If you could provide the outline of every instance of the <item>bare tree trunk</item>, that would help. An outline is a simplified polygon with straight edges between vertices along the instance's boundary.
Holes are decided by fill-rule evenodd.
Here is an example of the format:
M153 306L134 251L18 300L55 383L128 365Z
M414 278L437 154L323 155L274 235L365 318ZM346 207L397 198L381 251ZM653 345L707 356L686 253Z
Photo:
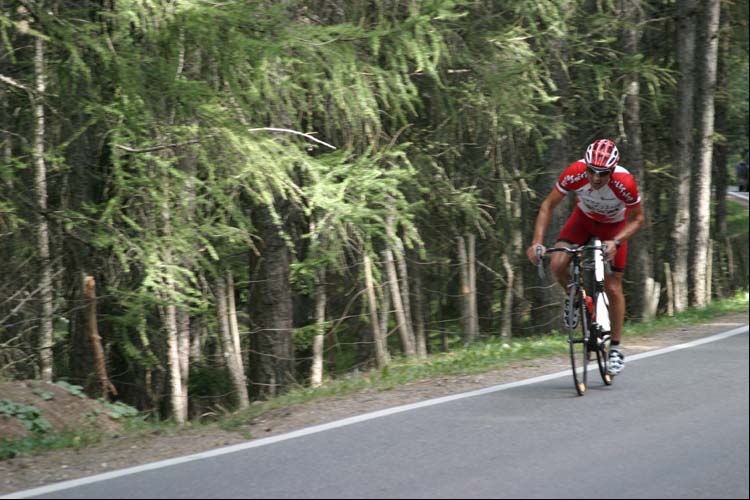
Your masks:
M512 321L513 305L514 283L514 278L515 274L507 254L502 254L502 261L506 271L507 281L503 306L500 335L502 339L509 340L512 336Z
M670 264L666 261L664 264L664 271L666 286L666 303L667 307L666 314L670 317L674 316L675 310L675 300L674 295L673 276L671 270Z
M367 291L370 319L375 347L376 360L378 368L384 368L389 362L389 357L385 340L385 332L381 329L377 312L377 300L373 282L371 261L369 256L365 254L363 262L365 277L365 283Z
M414 357L416 353L411 332L409 328L403 305L401 298L396 270L392 253L390 249L386 249L383 253L390 286L391 296L393 302L404 353L408 357Z
M161 293L164 305L161 309L162 321L167 334L167 351L170 374L170 398L174 419L180 425L187 421L187 402L188 398L187 389L182 382L184 378L181 368L180 346L177 319L177 308L175 301L177 285L169 270L163 278L163 286L167 290ZM169 179L165 176L162 182L163 196L161 207L162 232L167 240L172 234L170 199L170 186ZM174 265L174 259L171 249L168 245L163 248L162 258L167 269L171 269Z
M713 266L713 250L715 245L713 240L709 239L708 245L707 256L706 283L705 282L706 292L706 297L707 303L710 303L712 295Z
M44 143L45 137L45 113L43 99L46 89L45 46L41 37L35 37L35 51L34 62L36 94L32 98L35 128L34 133L34 144L32 154L35 167L35 188L38 214L37 225L38 248L40 263L40 291L39 295L41 300L40 331L39 336L41 377L43 381L51 382L53 378L53 309L52 264L50 252L49 229L47 219L47 203L48 195L47 191L46 168L44 159L45 149Z
M217 313L219 321L219 329L224 359L228 369L237 397L239 407L243 409L249 407L249 398L242 368L242 364L238 364L238 356L235 350L235 346L233 338L228 300L228 292L226 283L223 277L218 277L216 281L216 297Z
M238 370L238 374L241 379L242 386L246 388L246 381L240 336L237 314L235 299L235 289L233 277L231 271L227 271L226 276L227 290L226 288L227 298L227 303L229 323L234 353Z
M457 237L459 264L461 281L460 285L462 300L462 322L464 338L464 344L468 345L476 341L477 333L476 301L475 278L475 270L472 269L475 263L475 237L471 234L467 234L468 246L468 251L463 237Z
M692 136L695 87L694 74L694 67L697 6L696 0L685 0L678 2L677 23L677 56L680 75L675 110L673 141L674 182L671 200L672 226L671 242L672 254L670 259L673 276L673 288L674 306L676 314L683 311L688 307L688 259L690 216L690 177L693 145Z
M401 279L400 286L402 301L404 308L404 314L406 319L411 341L415 345L416 355L421 358L426 358L426 351L424 348L424 343L418 343L414 330L413 317L411 303L411 295L407 262L405 256L405 249L400 238L395 242L395 254L398 273Z
M106 363L100 335L99 335L97 322L95 280L91 275L84 277L84 295L86 302L86 327L87 335L90 341L93 353L94 361L101 392L101 397L108 401L110 394L117 396L117 390L110 381L107 374Z
M509 242L501 258L507 279L505 294L502 301L503 305L501 316L500 337L506 341L511 338L514 325L514 314L516 307L515 296L523 296L523 272L515 272L514 266L515 256L523 255L523 219L522 194L525 188L517 179L522 177L516 165L521 163L514 139L511 135L506 141L495 140L496 163L498 164L498 181L502 184L506 218L505 231L510 235ZM510 155L510 161L504 162L502 158L505 143L507 144ZM509 166L501 168L506 162Z
M468 324L470 331L469 336L472 342L476 341L479 333L478 328L477 294L476 279L476 239L475 235L470 233L466 235L467 247L467 264L469 292L468 297Z
M170 397L172 408L173 416L178 424L183 425L187 420L187 407L186 392L182 385L182 375L180 369L179 347L178 344L176 305L169 303L173 298L164 293L162 298L168 303L162 308L162 319L167 335L168 360L170 371ZM170 291L175 291L172 287Z
M693 169L691 192L691 243L690 252L691 284L690 305L704 308L710 301L706 289L706 273L708 266L708 256L710 233L710 221L711 181L715 108L714 101L716 82L720 4L720 0L708 0L702 3L705 9L702 13L699 74L700 85L699 124L698 128L699 138L697 157Z
M177 308L176 312L177 316L177 334L178 352L181 380L181 386L184 400L188 405L188 387L189 377L190 355L190 318L189 313L182 308Z
M316 273L315 282L315 290L316 304L315 311L316 333L313 340L313 359L311 373L311 387L318 387L322 384L325 331L326 300L326 291L325 287L326 277L325 265Z
M461 301L461 324L464 341L464 344L469 344L474 341L471 337L471 329L469 323L469 301L468 297L470 287L468 273L468 260L464 238L460 236L456 237L459 268L460 284L459 282Z
M379 287L381 298L380 305L379 324L380 330L386 339L389 335L389 318L391 306L389 283L384 283Z
M405 327L413 345L416 343L412 321L411 304L409 288L408 271L405 256L405 250L402 242L395 229L395 216L389 215L386 222L387 246L394 256L398 272L397 274L400 278L398 285L405 321ZM391 213L395 212L394 202L391 197L389 200L389 210ZM417 355L424 357L425 353L417 351Z
M421 356L426 357L429 351L425 328L424 303L424 299L422 286L421 269L417 268L413 273L415 286L414 290L415 296L415 308L414 312L415 338L417 345L417 351Z

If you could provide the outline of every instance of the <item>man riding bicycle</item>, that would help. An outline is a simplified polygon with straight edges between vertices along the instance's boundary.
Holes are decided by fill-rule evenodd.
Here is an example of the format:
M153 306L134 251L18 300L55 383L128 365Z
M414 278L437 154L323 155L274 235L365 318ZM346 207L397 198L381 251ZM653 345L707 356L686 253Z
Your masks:
M533 264L537 264L537 248L545 255L544 238L554 210L571 190L577 193L577 205L558 236L556 247L585 244L591 237L598 237L606 246L606 258L611 264L612 273L606 275L604 286L608 297L611 326L611 342L609 358L609 370L612 375L620 374L624 366L624 357L620 351L620 346L625 310L625 300L622 288L622 283L627 254L627 240L641 228L645 220L636 181L629 171L618 165L619 152L615 144L607 139L599 139L588 146L584 158L568 166L553 189L541 205L536 221L532 243L527 250L527 256ZM563 252L555 252L550 259L550 270L564 289L570 281L569 266L572 256ZM565 324L574 328L578 324L577 310L566 305ZM573 317L566 317L569 310L574 311Z

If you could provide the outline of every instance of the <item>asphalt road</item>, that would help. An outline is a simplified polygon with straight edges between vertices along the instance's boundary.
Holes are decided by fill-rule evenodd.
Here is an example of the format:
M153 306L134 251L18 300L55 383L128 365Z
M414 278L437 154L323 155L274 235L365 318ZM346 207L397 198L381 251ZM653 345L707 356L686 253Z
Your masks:
M42 498L749 498L748 327L723 338L677 350L661 350L632 357L612 387L604 387L592 372L587 396L576 397L570 374L561 373L509 385L363 416L340 423L313 428L180 460L174 460L10 495L15 498L43 494Z

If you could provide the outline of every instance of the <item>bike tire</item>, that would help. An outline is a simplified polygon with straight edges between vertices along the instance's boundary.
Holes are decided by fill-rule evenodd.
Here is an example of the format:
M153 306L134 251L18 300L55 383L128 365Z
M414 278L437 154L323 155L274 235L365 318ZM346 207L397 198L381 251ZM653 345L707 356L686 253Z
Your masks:
M597 345L596 352L598 368L601 378L605 385L612 385L614 378L609 372L608 365L608 361L611 339L607 334L607 338L602 343L601 338L602 333L598 328L595 333L597 340ZM596 304L598 297L595 297L594 303Z
M600 343L596 353L599 372L603 382L606 386L612 385L614 378L608 371L608 358L611 339L607 338L603 343Z
M577 303L579 318L579 324L574 328L566 327L568 334L569 349L574 386L579 396L583 396L587 388L588 341L586 333L588 328L588 324L585 312L585 305L582 292L579 287L575 286L569 290L569 307L574 308ZM572 317L569 313L567 317Z

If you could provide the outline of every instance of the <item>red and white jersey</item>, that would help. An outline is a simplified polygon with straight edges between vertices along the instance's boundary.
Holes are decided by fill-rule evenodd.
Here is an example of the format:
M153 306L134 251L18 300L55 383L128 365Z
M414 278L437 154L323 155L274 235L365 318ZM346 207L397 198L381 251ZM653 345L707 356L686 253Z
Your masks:
M624 221L627 209L639 205L641 201L635 178L627 169L617 166L611 175L608 184L597 190L593 188L589 182L584 159L580 160L568 166L559 179L555 187L560 193L564 195L571 191L576 191L578 207L590 218L598 222L609 223Z

